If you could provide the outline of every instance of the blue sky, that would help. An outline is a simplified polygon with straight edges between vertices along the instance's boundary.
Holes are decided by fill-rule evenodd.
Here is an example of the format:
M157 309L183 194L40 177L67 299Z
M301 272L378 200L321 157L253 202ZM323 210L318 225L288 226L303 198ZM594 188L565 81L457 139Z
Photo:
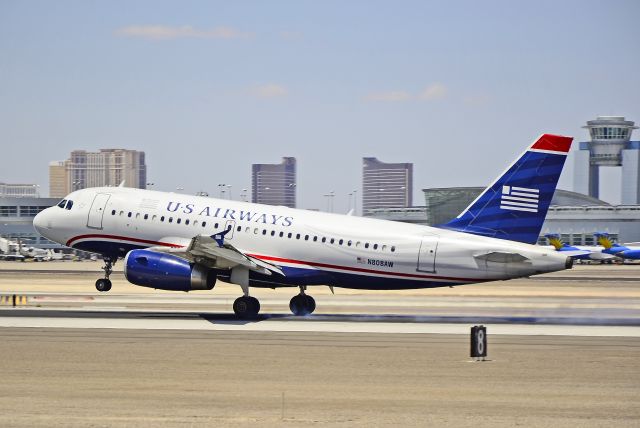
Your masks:
M336 191L335 209L347 211L348 192L361 187L361 156L375 156L384 161L414 162L415 204L422 203L420 188L488 184L528 144L543 131L587 138L583 124L597 115L616 114L640 122L640 1L544 1L530 2L326 1L184 2L0 1L0 142L2 163L0 182L35 182L48 189L47 162L65 159L71 150L122 147L146 150L150 178L156 189L217 192L218 183L232 184L236 198L241 188L250 188L250 163L278 162L281 156L298 157L298 199L300 208L327 208L323 193ZM606 200L619 200L615 169L606 171L602 191ZM561 181L561 187L572 189L572 158Z

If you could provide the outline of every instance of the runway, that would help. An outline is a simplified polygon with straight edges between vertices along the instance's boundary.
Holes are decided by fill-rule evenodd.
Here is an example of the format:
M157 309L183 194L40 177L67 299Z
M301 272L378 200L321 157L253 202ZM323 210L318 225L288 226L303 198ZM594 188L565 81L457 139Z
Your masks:
M289 315L288 300L297 290L254 290L263 305L262 315L255 321L239 321L232 315L231 304L240 291L236 286L220 283L210 293L165 293L133 287L117 274L111 293L95 293L92 283L98 275L97 264L28 264L16 273L0 262L0 294L18 293L25 298L23 306L0 308L0 397L2 426L308 426L516 426L639 426L640 372L640 268L636 266L588 266L539 278L442 289L374 293L340 289L335 296L326 288L310 289L319 304L317 312L303 319ZM488 362L473 362L469 357L469 328L476 323L488 326Z

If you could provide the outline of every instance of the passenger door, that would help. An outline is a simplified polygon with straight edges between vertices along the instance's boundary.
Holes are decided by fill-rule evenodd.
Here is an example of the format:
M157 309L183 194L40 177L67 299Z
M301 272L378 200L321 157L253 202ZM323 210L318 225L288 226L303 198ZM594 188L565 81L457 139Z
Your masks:
M102 229L103 227L103 217L110 194L103 193L99 193L95 195L95 196L89 212L87 225L89 228Z
M426 235L422 237L418 256L417 271L431 273L436 273L436 260L439 237L438 235Z

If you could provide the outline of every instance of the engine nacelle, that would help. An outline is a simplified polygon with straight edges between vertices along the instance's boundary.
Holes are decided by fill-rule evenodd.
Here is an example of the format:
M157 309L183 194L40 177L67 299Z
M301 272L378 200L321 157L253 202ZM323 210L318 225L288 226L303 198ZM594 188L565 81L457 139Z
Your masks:
M177 291L204 290L212 290L216 281L216 272L200 265L192 264L181 258L168 254L145 250L131 250L124 259L124 273L127 280L136 285L157 289Z

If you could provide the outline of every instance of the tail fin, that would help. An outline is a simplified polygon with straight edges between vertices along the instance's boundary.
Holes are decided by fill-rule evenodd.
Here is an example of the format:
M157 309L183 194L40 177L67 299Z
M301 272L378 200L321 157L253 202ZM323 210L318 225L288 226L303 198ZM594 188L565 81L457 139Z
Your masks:
M616 245L615 244L608 233L602 232L597 232L593 234L596 238L598 244L604 247L604 249L609 249Z
M500 176L456 218L438 227L479 235L534 244L537 240L545 218L573 138L548 134L544 134L539 138Z
M561 241L560 235L556 234L546 234L545 236L548 240L551 245L557 250L559 250L565 246L566 244Z

